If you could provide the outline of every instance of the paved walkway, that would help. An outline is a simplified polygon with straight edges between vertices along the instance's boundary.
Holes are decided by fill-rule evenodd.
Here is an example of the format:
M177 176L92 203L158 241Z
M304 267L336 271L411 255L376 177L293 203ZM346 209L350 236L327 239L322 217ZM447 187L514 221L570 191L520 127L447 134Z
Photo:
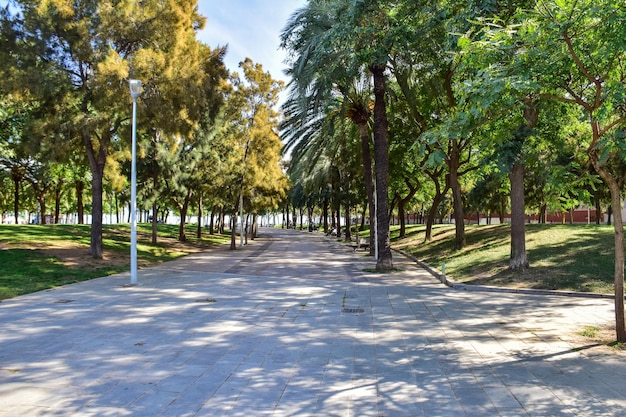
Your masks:
M626 360L606 347L581 344L575 333L584 326L612 322L612 300L460 291L445 287L426 272L396 255L395 264L404 271L386 275L370 273L374 261L328 238L301 232L263 229L261 238L234 253L222 248L138 272L140 285L128 288L129 274L121 274L0 302L0 416L355 416L399 417L408 416L624 416L626 412Z

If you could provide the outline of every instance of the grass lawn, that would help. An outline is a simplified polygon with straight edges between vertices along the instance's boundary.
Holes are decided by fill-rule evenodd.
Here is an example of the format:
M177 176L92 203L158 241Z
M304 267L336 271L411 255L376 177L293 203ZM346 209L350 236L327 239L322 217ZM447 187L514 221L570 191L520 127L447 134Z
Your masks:
M103 244L104 256L102 260L97 260L88 255L90 236L90 225L10 225L0 224L0 300L24 294L129 270L130 258L130 225L103 225ZM157 245L151 244L151 224L139 224L138 229L137 255L139 267L153 265L180 257L207 247L229 241L230 237L223 235L210 235L206 232L200 241L195 236L195 230L192 226L187 229L188 242L184 244L176 240L178 233L178 225L159 225Z
M454 225L434 225L432 242L424 243L425 225L411 225L407 227L407 238L398 239L398 226L392 227L392 247L407 251L426 263L439 270L445 262L446 275L457 282L508 287L562 290L613 294L614 251L614 235L612 226L599 225L553 225L527 224L526 229L526 248L531 268L523 272L514 272L507 270L510 251L510 225L466 225L467 247L460 251L453 251Z

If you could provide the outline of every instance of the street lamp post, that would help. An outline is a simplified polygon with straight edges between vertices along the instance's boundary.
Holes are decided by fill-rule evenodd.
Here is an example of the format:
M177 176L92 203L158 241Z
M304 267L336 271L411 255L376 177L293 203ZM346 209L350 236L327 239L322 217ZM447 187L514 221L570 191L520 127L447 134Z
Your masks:
M137 285L137 238L136 203L136 119L136 114L137 100L142 90L142 84L140 80L129 79L130 92L133 102L132 113L132 124L131 179L131 249L131 259L130 263L131 271L131 285Z

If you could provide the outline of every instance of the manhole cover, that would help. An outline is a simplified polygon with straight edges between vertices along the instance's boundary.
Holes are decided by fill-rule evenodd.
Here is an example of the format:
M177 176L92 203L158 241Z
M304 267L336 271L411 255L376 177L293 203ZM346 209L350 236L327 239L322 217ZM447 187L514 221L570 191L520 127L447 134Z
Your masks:
M360 314L365 312L365 310L361 308L342 308L342 313L355 313Z
M56 304L64 304L73 302L75 300L65 299L60 299L53 302Z

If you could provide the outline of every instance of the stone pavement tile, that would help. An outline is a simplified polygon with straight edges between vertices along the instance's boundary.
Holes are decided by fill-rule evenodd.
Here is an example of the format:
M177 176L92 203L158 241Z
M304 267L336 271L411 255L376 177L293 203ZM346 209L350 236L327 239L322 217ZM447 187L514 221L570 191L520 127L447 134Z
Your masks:
M426 399L421 403L422 407L424 416L431 417L440 417L463 416L465 415L465 411L462 406L458 402L454 401L450 401L434 400Z
M624 407L611 407L610 404L599 402L588 397L582 397L578 398L570 396L565 410L572 410L579 414L575 415L594 416L618 416L624 413Z
M251 384L244 388L237 399L237 408L250 409L257 408L263 410L267 409L272 410L274 409L285 391L286 385L282 384L275 384L262 386Z
M157 389L153 389L145 393L135 401L127 407L123 408L130 410L134 415L157 416L171 404L172 404L180 394L167 391L162 391Z
M130 406L132 404L147 393L155 388L151 385L143 385L119 381L113 388L101 393L98 395L93 395L93 399L89 401L88 406L91 407L95 405L100 406L113 406L123 408Z
M283 412L288 410L309 411L314 410L317 405L318 399L321 392L321 387L318 385L312 387L308 384L305 384L301 381L290 381L283 391L276 408L283 411Z
M490 387L494 387L499 388L504 387L503 383L498 377L491 367L483 364L482 366L478 366L480 365L470 367L470 371L478 384L484 388Z
M55 401L57 392L47 387L23 384L9 384L5 387L3 382L0 386L0 398L2 398L2 404L0 408L5 408L8 410L23 409L32 407L37 408L47 407L50 403Z
M503 407L497 407L496 410L498 412L494 415L505 417L530 417L530 416L526 410L521 407L515 407L511 408Z
M71 414L74 417L113 417L133 415L136 411L131 410L129 409L113 407L103 406L88 406L82 408L76 412ZM38 414L32 414L29 412L20 415L36 416ZM45 413L40 415L48 417L51 415ZM134 415L142 415L141 412L136 412L138 413ZM46 412L49 413L49 410Z
M315 409L315 407L301 407L297 405L292 406L294 407L279 407L275 409L271 415L273 417L314 417L314 413L310 410Z
M498 379L508 386L537 386L541 384L541 380L534 375L523 365L512 363L503 363L505 364L493 365L492 368Z
M350 391L352 387L351 381L339 380L332 381L324 382L324 388L320 393L318 398L317 405L314 415L325 416L353 416L350 406L351 404L351 395Z
M155 389L159 391L166 392L177 393L179 394L187 389L199 378L195 375L187 375L175 373L160 380L156 386Z
M453 389L457 392L458 391L480 389L480 385L477 380L471 372L465 373L459 373L448 375L448 382Z
M423 416L422 408L419 404L421 396L421 392L415 383L410 378L406 379L399 378L395 379L388 378L378 382L378 390L377 394L380 398L379 407L380 411L383 416Z
M577 410L568 405L548 404L534 404L525 406L526 410L531 417L595 417L595 414L589 414L584 410Z
M227 416L228 414L233 408L235 404L235 400L227 400L223 398L216 399L211 399L205 403L201 409L193 416L196 417L220 417ZM252 410L239 410L248 412L248 416L254 415ZM271 415L270 413L265 415Z
M467 405L463 404L464 416L467 417L476 417L493 416L497 416L499 413L497 409L493 406L484 407L480 406L475 406Z
M463 406L463 408L467 410L472 409L482 409L486 410L494 407L494 406L486 392L481 388L453 388L454 393L457 399Z
M521 408L520 403L510 391L510 390L504 387L498 387L492 386L483 388L485 393L489 398L492 404L493 404L499 409L512 409Z
M352 416L375 417L380 417L380 412L377 405L375 401L361 401L357 399L352 401L351 407L350 411Z
M526 384L524 385L506 385L516 399L518 400L523 407L527 408L531 405L542 404L556 404L561 407L563 404L547 386L537 385L533 384L533 385Z
M194 416L202 408L205 403L213 394L215 387L209 387L202 385L196 385L194 384L174 399L171 403L166 406L159 416L160 417L185 417Z
M361 272L372 262L341 250L313 260L304 259L299 235L294 234L282 255L272 254L265 261L261 253L251 264L262 277L207 272L210 263L235 266L237 261L224 263L226 253L211 259L200 256L175 268L150 269L139 287L120 288L129 277L110 277L18 299L30 315L15 314L10 302L0 304L0 318L15 317L0 333L0 411L7 392L22 386L49 389L53 394L45 400L47 415L142 415L225 416L229 415L318 416L343 416L374 415L378 417L498 415L571 415L577 407L583 415L617 415L626 408L623 361L592 348L574 352L570 339L562 338L582 323L597 323L600 317L610 318L610 303L503 294L472 293L444 288L430 277L410 270L385 277ZM361 314L341 313L344 306L365 309ZM20 410L32 411L40 404L26 403ZM59 299L74 299L69 303L54 304ZM114 405L133 401L123 408ZM1 370L19 368L19 373ZM245 258L243 250L234 256ZM196 301L216 299L211 303Z

